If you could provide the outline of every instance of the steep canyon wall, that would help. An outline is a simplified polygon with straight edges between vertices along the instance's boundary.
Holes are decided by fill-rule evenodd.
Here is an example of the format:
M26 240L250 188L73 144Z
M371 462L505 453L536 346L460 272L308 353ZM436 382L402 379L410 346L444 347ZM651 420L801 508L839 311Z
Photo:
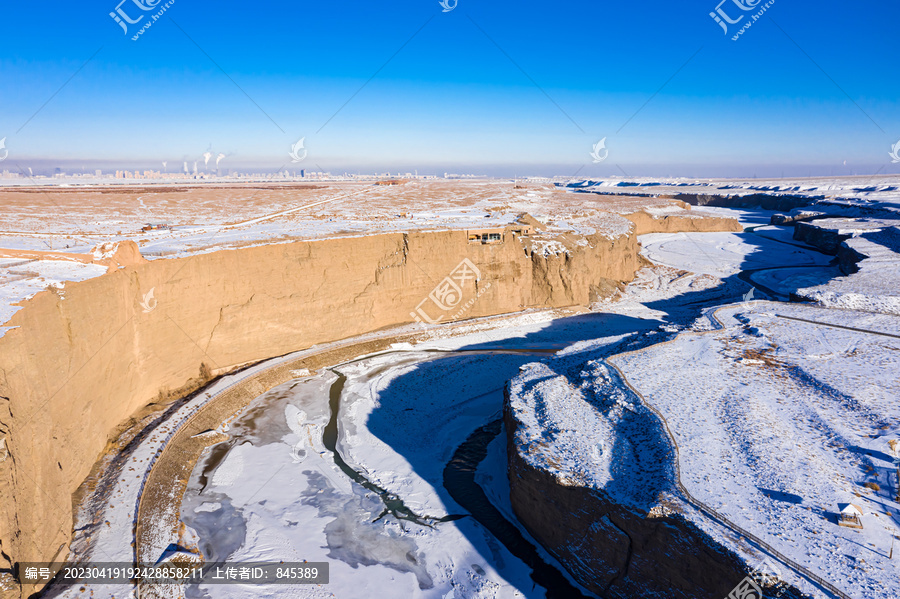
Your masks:
M640 264L634 234L611 239L596 235L562 253L531 253L528 241L509 234L498 244L469 243L465 231L443 231L325 240L261 246L130 265L98 278L67 284L63 290L42 292L28 301L7 325L15 327L0 338L0 436L6 447L0 458L0 569L17 562L64 559L73 526L72 497L120 424L161 395L182 393L201 385L211 372L223 372L238 366L314 345L412 321L411 313L424 300L430 318L438 315L428 296L466 257L480 272L480 279L464 281L461 306L480 294L461 319L518 311L524 308L588 304L603 283L629 281ZM132 556L107 556L111 559L128 560Z

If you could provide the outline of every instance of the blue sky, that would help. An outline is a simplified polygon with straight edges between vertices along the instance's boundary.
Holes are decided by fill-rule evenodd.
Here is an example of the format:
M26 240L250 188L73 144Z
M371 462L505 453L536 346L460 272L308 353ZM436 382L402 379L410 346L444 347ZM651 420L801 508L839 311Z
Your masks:
M208 148L227 155L222 166L343 170L471 171L504 174L750 176L900 172L887 155L900 136L900 84L897 62L900 2L794 2L778 0L735 42L709 17L718 0L681 2L478 2L463 0L445 14L437 0L409 2L176 2L135 42L131 38L150 16L124 33L110 16L118 0L88 3L7 3L0 28L5 47L0 63L0 137L6 136L10 158L3 165L139 164L157 168L195 160ZM304 136L309 157L299 165L290 165L289 146ZM745 13L729 0L721 8L733 18L745 15L732 34L766 3ZM606 136L609 159L593 165L590 146ZM132 18L150 14L128 0L120 6Z

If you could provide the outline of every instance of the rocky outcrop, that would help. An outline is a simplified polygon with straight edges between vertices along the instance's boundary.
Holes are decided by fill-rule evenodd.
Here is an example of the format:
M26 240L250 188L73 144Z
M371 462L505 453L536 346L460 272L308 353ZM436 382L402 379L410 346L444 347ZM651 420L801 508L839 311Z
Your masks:
M843 241L850 238L853 234L853 230L846 230L846 226L852 226L853 221L849 219L825 219L812 222L799 222L795 223L793 238L813 246L828 254L835 255Z
M828 217L827 213L821 211L807 210L802 210L798 209L786 214L782 213L777 213L771 216L770 220L770 224L780 226L793 224L799 222L806 222L817 219Z
M640 235L655 233L698 232L710 232L717 231L740 232L744 229L737 220L728 218L708 217L697 217L689 215L655 215L642 211L623 215L635 225L635 234Z
M110 272L122 267L142 264L148 261L141 254L139 248L135 242L130 240L126 240L118 242L102 244L93 249L92 254L94 263L106 265Z
M532 536L557 558L580 584L600 597L696 599L720 599L726 596L746 574L739 560L714 547L689 523L682 518L668 517L650 518L608 501L597 490L560 484L550 473L530 467L516 451L509 451L509 474L512 505L516 515ZM514 431L514 424L507 419L507 431Z
M776 195L765 193L743 194L726 195L710 194L679 193L670 196L666 195L660 196L686 202L692 205L720 207L759 207L765 210L782 211L780 212L790 211L796 208L808 206L824 199L824 196L810 196L783 194Z
M844 241L854 238L875 235L896 225L896 219L886 220L851 218L827 218L806 222L799 222L795 224L793 238L813 246L828 254L837 255Z
M749 572L739 557L718 543L673 509L657 508L648 512L613 501L600 490L560 480L553 473L530 464L521 454L516 442L516 432L520 425L510 408L508 387L504 415L507 434L508 471L511 503L516 516L532 536L560 561L579 584L602 598L629 599L720 599L727 596ZM784 589L780 596L786 599L802 596L791 586Z

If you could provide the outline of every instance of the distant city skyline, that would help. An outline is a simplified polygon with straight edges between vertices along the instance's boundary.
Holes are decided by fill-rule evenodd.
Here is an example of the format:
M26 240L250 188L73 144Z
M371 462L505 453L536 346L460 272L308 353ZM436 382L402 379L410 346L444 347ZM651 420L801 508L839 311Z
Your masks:
M36 172L127 169L181 171L182 162L220 161L222 168L263 172L297 169L337 172L466 172L505 177L526 174L591 178L615 176L722 177L832 176L899 173L888 152L900 138L900 81L891 76L900 4L879 6L878 18L852 4L806 5L773 3L756 22L730 4L718 5L737 25L714 20L717 2L680 5L655 1L635 5L572 2L552 6L530 1L508 4L459 3L447 13L438 2L362 3L340 8L333 5L294 5L263 12L229 0L210 7L173 2L155 22L132 1L118 5L135 24L115 19L117 3L54 7L49 11L25 4L6 6L1 30L7 51L0 60L0 138L7 138L0 171L31 168ZM609 155L597 162L590 152L602 138ZM289 153L303 139L302 161ZM753 23L734 41L741 23Z
M900 168L885 168L881 165L760 165L726 166L669 165L664 166L642 165L629 165L628 171L610 169L566 173L566 165L493 165L489 164L418 166L410 164L393 165L389 168L328 168L306 165L296 168L288 163L272 167L266 164L252 163L248 164L204 168L198 165L197 177L216 176L223 177L240 174L263 176L275 176L286 171L300 175L301 171L308 174L323 172L335 175L384 176L404 176L408 173L441 178L447 173L493 178L515 178L538 177L576 180L591 179L626 179L633 178L738 179L819 178L857 176L863 177L900 176ZM20 176L24 182L30 177L52 177L60 172L67 175L92 175L98 170L106 177L118 171L136 172L153 171L173 177L184 172L182 167L166 169L143 162L120 164L98 161L69 162L55 167L56 162L42 160L14 165L0 162L0 181L4 172ZM194 175L192 166L188 171Z

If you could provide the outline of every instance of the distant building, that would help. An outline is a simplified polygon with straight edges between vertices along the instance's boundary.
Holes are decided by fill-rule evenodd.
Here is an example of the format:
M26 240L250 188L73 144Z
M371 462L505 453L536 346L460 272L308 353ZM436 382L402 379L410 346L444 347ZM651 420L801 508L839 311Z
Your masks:
M851 504L839 504L840 513L839 526L861 529L863 528L861 517L863 514L862 510L857 505Z
M507 234L514 236L531 235L531 227L526 224L517 223L506 227L502 227L479 229L470 229L466 232L469 243L493 244L502 243L505 239Z
M142 227L142 231L147 232L147 231L162 230L170 230L171 226L167 223L149 223Z

